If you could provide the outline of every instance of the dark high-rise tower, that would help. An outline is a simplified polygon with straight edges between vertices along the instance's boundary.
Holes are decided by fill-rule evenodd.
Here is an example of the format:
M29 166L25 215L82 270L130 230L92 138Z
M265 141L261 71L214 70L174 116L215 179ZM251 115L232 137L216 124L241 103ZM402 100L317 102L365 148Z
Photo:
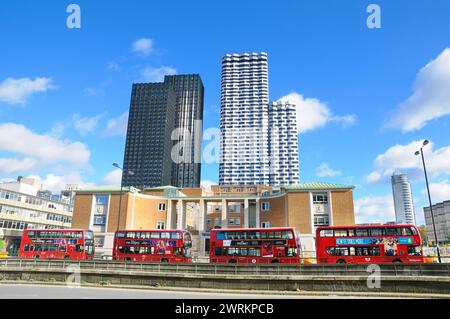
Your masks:
M203 106L204 92L204 88L200 76L196 74L190 74L188 75L173 75L165 77L165 82L169 83L174 90L177 98L177 111L175 117L174 147L173 152L176 158L172 158L174 161L172 165L172 185L179 187L200 187L201 169L201 158Z
M133 186L138 188L159 186L164 185L169 185L171 181L171 172L172 166L171 155L172 143L171 136L174 126L176 107L176 98L175 93L168 83L150 83L146 84L133 84L130 110L129 115L124 163L123 186ZM134 174L127 174L130 170Z
M125 151L124 164L123 185L140 188L170 185L181 187L200 187L202 128L203 106L203 86L199 75L176 75L174 76L166 76L164 82L137 84L133 84ZM135 174L127 174L130 170Z

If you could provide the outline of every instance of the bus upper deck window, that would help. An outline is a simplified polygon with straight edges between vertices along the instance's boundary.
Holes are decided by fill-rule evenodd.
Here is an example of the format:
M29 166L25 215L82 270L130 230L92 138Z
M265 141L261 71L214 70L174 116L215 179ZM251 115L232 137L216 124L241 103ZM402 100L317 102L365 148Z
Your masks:
M320 231L320 237L333 237L333 230L331 229L324 229Z

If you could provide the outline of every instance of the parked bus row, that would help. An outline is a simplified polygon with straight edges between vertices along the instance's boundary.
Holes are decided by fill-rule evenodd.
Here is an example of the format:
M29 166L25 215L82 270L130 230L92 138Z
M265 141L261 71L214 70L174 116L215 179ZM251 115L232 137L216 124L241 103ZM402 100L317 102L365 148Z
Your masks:
M370 263L424 263L421 238L418 229L412 225L372 225L366 226L332 227L318 227L316 231L316 262L321 264ZM210 233L210 249L209 253L210 263L266 264L270 263L291 264L300 264L302 259L299 232L294 228L287 228L233 229L213 229ZM113 260L139 262L174 262L178 263L191 262L192 235L188 232L179 230L122 230L115 233L113 248ZM90 260L94 258L94 233L89 230L24 230L18 258Z

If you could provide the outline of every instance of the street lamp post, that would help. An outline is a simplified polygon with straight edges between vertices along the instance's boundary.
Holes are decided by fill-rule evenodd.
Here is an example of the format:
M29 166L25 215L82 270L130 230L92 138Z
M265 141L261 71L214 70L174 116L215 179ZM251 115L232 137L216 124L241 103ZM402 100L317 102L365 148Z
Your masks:
M417 156L421 155L424 171L425 178L427 189L431 215L433 228L434 236L436 244L438 259L439 263L441 263L441 257L439 247L435 223L431 197L429 186L427 173L423 150L424 147L429 144L429 140L424 140L422 148L414 154Z

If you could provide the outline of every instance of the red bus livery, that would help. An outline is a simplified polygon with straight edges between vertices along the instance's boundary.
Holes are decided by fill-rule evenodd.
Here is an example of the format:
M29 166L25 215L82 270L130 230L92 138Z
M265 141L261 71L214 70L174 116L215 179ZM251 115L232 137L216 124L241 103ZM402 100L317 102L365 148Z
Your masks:
M331 227L318 227L316 231L316 250L318 263L390 263L394 262L413 263L420 263L424 262L421 247L421 239L420 234L415 225L371 225L369 226Z
M190 255L190 250L192 246L192 238L190 233L186 231L176 230L141 230L137 231L131 230L124 230L115 233L113 253L113 259L122 261L157 262L192 262L192 258Z
M298 233L295 228L253 228L249 229L215 229L210 231L210 263L240 263L247 264L270 263L296 264L300 263L300 249L298 237Z
M63 230L24 230L22 238L19 253L19 258L28 259L32 258L39 259L59 259L90 260L94 258L94 235L92 231L88 230L79 230L65 229Z

